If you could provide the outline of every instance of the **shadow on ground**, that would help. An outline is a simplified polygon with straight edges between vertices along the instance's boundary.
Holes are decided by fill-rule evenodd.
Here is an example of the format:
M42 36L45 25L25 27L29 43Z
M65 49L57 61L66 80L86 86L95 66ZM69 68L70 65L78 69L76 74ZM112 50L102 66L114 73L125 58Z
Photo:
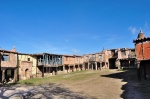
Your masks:
M121 72L107 75L101 75L102 77L106 77L118 79L122 79L122 82L126 82L126 84L122 86L121 90L123 90L123 92L120 96L121 98L126 99L150 99L150 80L145 80L143 79L142 81L138 81L136 71L136 69L130 68L125 70L123 71L125 72Z
M61 87L63 86L52 84L44 84L46 85L32 86L24 86L20 85L6 86L0 87L0 97L3 99L17 99L15 98L20 99L90 99L93 97L89 97L81 94L82 93L77 93L73 92L66 88Z

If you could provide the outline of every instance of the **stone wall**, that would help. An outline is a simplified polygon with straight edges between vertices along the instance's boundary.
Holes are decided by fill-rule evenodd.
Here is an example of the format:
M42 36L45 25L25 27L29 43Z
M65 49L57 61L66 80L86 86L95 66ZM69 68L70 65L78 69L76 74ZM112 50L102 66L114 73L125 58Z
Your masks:
M1 61L1 67L17 67L17 54L13 53L3 53L4 55L8 55L8 60L6 61Z

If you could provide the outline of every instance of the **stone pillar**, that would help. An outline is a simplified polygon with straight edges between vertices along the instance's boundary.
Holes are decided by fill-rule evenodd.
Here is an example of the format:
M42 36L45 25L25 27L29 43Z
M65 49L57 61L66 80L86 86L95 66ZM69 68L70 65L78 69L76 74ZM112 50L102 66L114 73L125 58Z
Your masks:
M115 63L116 67L118 67L118 69L121 69L120 62L120 60L118 58Z
M102 70L102 62L100 62L100 70Z
M141 81L141 69L140 62L137 62L137 75L139 80Z
M82 66L83 70L85 70L85 66L83 62Z
M76 71L76 67L75 66L77 65L74 65L74 70L72 71Z
M18 81L17 77L18 79L17 74L17 69L19 68L15 68L14 71L14 81L12 82L17 82Z
M70 74L70 65L68 65L68 71Z
M2 82L6 81L5 80L5 70L7 69L2 69Z
M80 65L78 63L78 71L82 70L80 69Z
M108 69L110 69L109 64L109 62L107 62L108 66Z
M63 72L65 72L65 65L63 65Z
M74 66L73 64L71 71L72 72L74 72Z
M56 65L55 70L56 68L55 75L59 74L58 73L58 67Z
M131 63L130 65L130 59L129 62L129 69L131 66L130 67Z
M74 63L74 71L76 71L76 68Z
M97 62L95 62L95 68L97 71Z
M89 69L89 65L90 65L88 61L88 71Z
M105 63L105 69L109 68L108 67L108 65L106 61Z

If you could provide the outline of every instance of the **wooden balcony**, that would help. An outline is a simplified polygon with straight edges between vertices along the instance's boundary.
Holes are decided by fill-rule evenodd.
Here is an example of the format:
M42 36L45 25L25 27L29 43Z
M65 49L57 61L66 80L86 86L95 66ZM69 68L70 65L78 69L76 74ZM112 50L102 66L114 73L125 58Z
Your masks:
M131 53L133 54L129 54L128 57L129 58L136 58L136 57L135 53Z
M89 62L93 62L96 61L96 57L91 57L89 60Z

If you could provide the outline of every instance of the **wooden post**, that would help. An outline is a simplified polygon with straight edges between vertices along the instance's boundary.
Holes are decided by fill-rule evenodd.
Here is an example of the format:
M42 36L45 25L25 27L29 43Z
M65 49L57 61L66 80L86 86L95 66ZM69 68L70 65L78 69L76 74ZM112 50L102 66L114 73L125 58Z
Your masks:
M44 77L44 71L45 59L44 57L46 56L43 54L43 66L42 77Z

